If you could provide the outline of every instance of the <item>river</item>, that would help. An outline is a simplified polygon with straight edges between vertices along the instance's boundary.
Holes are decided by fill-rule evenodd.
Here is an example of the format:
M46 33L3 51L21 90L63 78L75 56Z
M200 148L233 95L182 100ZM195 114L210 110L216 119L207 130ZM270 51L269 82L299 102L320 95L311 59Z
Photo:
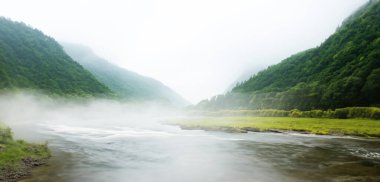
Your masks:
M47 141L54 155L46 166L36 168L30 176L20 181L26 182L43 181L55 181L60 182L71 181L76 182L117 181L172 181L189 182L202 181L206 182L235 181L274 181L354 181L359 180L366 181L380 181L380 141L346 137L339 137L287 134L265 133L256 133L238 134L230 133L182 130L177 127L165 125L154 122L148 125L142 125L126 123L119 123L108 126L101 124L80 124L74 123L56 124L49 122L37 122L30 131L36 132L34 136Z
M213 182L230 181L239 182L258 181L262 182L299 181L380 181L380 140L355 138L271 133L230 133L190 130L182 130L178 127L167 125L161 123L169 118L183 116L180 111L159 106L126 104L113 101L98 101L83 103L63 103L26 95L0 97L0 119L13 129L16 137L30 141L47 142L54 155L45 166L35 168L30 176L23 178L21 182L35 182L39 181L56 182L137 182L141 181L168 182Z

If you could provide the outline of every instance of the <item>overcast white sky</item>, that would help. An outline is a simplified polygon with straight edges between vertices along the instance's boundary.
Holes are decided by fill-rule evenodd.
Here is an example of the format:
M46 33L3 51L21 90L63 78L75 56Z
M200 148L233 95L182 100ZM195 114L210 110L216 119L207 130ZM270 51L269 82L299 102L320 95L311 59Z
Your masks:
M55 38L56 40L82 44L90 47L100 56L124 68L159 80L176 91L190 101L194 103L217 94L223 93L227 87L246 71L276 63L296 52L317 46L331 34L349 14L368 0L185 0L60 0L1 0L0 7L0 15L28 24Z

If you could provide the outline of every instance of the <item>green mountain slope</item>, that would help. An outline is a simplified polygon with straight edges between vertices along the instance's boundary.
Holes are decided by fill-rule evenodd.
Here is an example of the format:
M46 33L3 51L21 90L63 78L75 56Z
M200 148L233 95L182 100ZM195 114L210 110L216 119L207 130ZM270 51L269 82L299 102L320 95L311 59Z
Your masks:
M45 35L40 31L32 28L22 23L14 22L8 19L0 17L0 89L4 90L29 89L42 91L48 94L54 95L75 96L107 96L112 94L111 90L95 79L96 78L87 71L80 65L74 61L64 52L62 47L52 38Z
M246 81L233 88L232 92L225 95L215 97L208 101L201 102L197 107L218 109L227 108L243 108L260 109L264 108L287 109L296 109L307 110L317 108L323 109L354 106L380 106L380 0L372 0L362 7L345 21L340 28L323 43L318 47L296 54L284 60L277 65L271 66L255 75Z
M188 102L172 90L160 82L151 78L142 76L138 74L119 67L97 56L87 47L75 44L65 43L61 43L68 54L82 65L93 74L96 78L107 86L124 99L131 101L139 101L156 102L165 103L178 106L184 106L188 104Z

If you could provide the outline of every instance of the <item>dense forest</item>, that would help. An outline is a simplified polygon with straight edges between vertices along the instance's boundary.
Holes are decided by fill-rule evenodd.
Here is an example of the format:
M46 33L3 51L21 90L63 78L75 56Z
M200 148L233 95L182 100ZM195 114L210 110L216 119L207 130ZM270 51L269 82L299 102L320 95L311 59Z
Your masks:
M122 100L133 101L156 102L179 106L183 106L188 104L188 102L172 90L160 82L151 78L143 76L133 72L114 65L106 60L99 57L88 48L81 45L69 43L61 43L68 54L90 72L99 80L115 92Z
M253 76L246 81L236 85L231 92L224 95L216 96L208 100L203 101L198 104L198 108L211 109L284 109L288 110L293 109L307 110L316 109L329 109L356 106L380 106L380 11L380 1L370 1L349 17L337 29L335 33L319 46L299 53L291 56L280 63L269 67Z
M0 90L16 90L21 89L36 90L44 92L50 95L71 96L109 96L114 94L108 87L101 83L89 72L67 55L59 44L52 38L45 35L40 31L18 22L14 22L8 19L0 17Z

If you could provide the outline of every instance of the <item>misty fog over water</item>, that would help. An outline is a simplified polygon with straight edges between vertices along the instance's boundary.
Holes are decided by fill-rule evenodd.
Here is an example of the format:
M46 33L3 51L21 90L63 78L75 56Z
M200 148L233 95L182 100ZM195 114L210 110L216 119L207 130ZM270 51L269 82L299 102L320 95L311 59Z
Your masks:
M282 0L201 0L183 1L171 0L45 1L3 0L0 7L0 181L45 182L252 182L321 182L380 181L380 41L380 0Z
M358 176L370 179L378 179L380 163L380 142L376 140L357 139L349 137L338 137L303 135L290 135L270 133L255 133L241 134L184 130L174 126L160 124L171 117L185 117L179 111L152 105L134 105L104 100L97 100L80 103L53 100L25 94L5 95L0 98L0 120L4 120L14 129L16 136L42 142L47 141L53 152L53 156L47 166L37 168L33 171L32 176L21 180L26 182L37 181L196 181L322 181L356 180L348 173L354 173Z

